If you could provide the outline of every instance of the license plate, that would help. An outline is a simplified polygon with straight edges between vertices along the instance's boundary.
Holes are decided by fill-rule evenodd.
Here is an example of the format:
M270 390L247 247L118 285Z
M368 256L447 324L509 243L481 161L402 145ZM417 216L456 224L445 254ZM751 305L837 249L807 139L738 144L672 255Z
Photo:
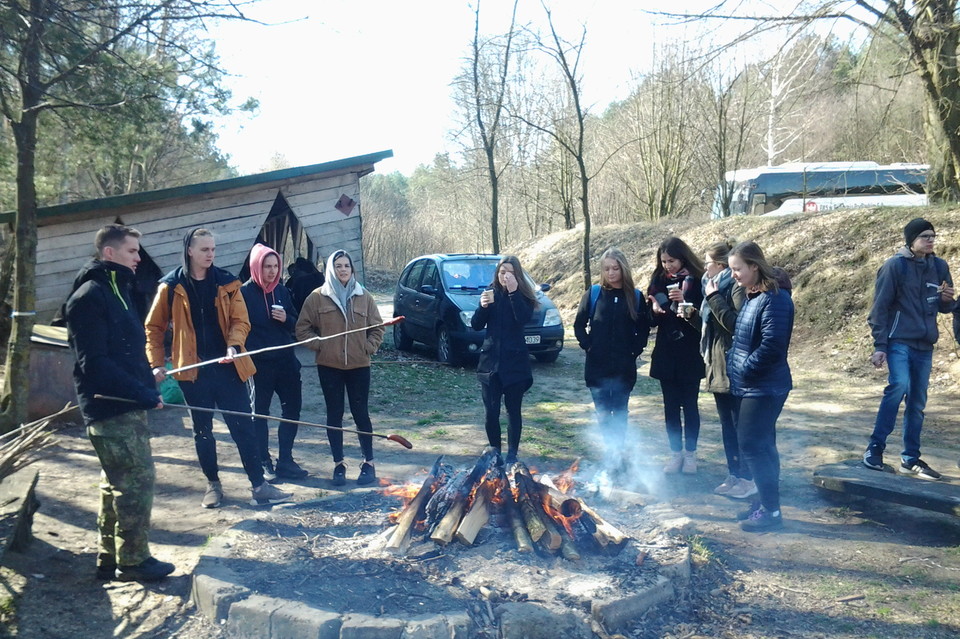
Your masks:
M542 338L538 335L526 335L525 338L525 343L529 345L534 344L540 344Z

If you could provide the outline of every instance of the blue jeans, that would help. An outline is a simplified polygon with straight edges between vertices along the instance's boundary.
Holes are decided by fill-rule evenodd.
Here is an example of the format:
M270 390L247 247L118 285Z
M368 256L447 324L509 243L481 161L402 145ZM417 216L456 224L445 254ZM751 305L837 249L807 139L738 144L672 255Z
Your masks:
M599 427L603 438L605 449L604 454L608 456L623 455L628 423L628 405L630 393L632 389L622 378L607 378L600 381L600 386L589 387L593 399Z
M888 384L885 388L877 415L873 432L870 438L870 446L878 447L882 451L885 447L887 438L895 428L900 404L905 398L905 405L903 421L903 450L901 454L902 461L916 461L920 456L920 438L924 417L923 411L927 400L927 391L932 364L932 350L919 350L900 342L891 342L887 349Z

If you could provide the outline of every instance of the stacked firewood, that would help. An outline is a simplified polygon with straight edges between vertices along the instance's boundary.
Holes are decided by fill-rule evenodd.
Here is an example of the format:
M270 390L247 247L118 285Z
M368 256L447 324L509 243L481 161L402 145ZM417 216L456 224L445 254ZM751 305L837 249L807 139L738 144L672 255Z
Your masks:
M572 560L580 559L581 552L619 551L628 537L579 499L559 490L548 475L541 474L535 477L523 462L517 462L508 469L504 467L499 452L487 446L471 470L456 471L439 457L414 497L395 519L396 524L387 541L387 549L402 554L407 551L415 535L419 534L443 546L455 540L466 545L473 544L481 530L495 514L508 525L519 552L532 552L537 545L542 551Z

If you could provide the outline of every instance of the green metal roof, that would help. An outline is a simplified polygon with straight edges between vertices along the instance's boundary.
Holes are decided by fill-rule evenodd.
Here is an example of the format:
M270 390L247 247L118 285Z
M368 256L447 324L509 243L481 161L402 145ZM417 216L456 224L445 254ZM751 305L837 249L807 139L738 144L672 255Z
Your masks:
M196 195L207 194L233 189L336 171L359 165L375 163L394 156L392 149L379 152L337 160L329 162L262 173L216 181L95 199L38 208L38 220L49 217L74 215L92 211L99 211ZM14 224L15 212L0 213L0 224Z

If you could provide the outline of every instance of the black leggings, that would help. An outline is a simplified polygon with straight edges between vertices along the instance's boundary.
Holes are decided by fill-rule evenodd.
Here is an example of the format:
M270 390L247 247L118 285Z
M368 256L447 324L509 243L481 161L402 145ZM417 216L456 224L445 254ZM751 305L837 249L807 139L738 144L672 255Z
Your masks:
M775 396L745 397L741 398L738 419L738 437L745 464L751 471L758 490L758 495L761 503L769 513L780 509L779 479L780 473L779 456L776 445L776 423L788 395Z
M748 467L742 460L737 432L737 416L740 402L739 398L729 393L714 393L715 401L721 426L721 433L728 469L728 474L742 479L751 480L753 476Z
M520 441L522 428L522 418L521 411L523 395L530 386L530 381L519 382L503 387L498 374L493 373L488 382L481 382L482 397L485 409L485 428L489 444L502 452L502 440L500 420L501 404L501 397L507 411L508 421L508 452L517 453Z
M698 402L700 379L693 380L660 380L661 389L664 403L664 411L666 430L671 451L676 452L696 450L700 427L700 419ZM684 418L681 422L681 409Z
M353 420L358 430L368 433L373 431L368 409L368 401L371 377L369 367L365 367L346 370L317 365L318 375L326 406L327 426L342 427L344 408L344 394L345 390L348 399ZM344 459L342 431L326 429L334 462L339 462ZM368 435L358 435L360 446L365 461L373 461L372 437Z

